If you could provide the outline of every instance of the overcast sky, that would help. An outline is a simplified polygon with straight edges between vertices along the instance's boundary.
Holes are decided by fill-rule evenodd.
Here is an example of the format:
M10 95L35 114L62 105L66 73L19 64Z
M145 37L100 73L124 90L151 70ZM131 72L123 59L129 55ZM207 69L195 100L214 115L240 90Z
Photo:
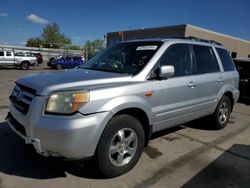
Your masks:
M189 24L222 33L248 40L250 40L250 0L211 0L207 1L197 0L174 0L170 1L166 0L108 0L73 0L69 1L55 0L0 0L0 44L19 45L25 45L28 38L40 36L43 28L46 24L55 22L59 25L62 33L71 38L73 43L82 45L85 41L103 37L106 33L115 31L144 28L184 24Z

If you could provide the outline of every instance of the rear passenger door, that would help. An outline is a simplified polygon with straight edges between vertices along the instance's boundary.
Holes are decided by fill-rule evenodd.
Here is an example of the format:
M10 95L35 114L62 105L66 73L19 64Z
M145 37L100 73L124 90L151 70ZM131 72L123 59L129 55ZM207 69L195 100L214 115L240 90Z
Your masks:
M227 84L231 86L231 89L237 92L238 88L239 80L239 76L237 71L234 70L236 70L232 59L229 53L226 49L220 48L217 47L216 50L218 54L219 58L223 68L222 78L223 80L223 85L227 85ZM247 88L244 89L249 90L249 84L248 80L243 79L242 82L246 84ZM249 70L248 73L249 75ZM233 89L232 87L233 85Z
M193 119L193 112L195 112L197 103L196 101L197 97L197 80L196 75L193 74L193 65L191 53L191 49L189 44L172 44L166 51L159 60L159 66L169 65L173 65L175 69L175 73L174 77L163 80L153 82L154 94L153 110L154 118L154 131L158 131Z
M213 108L217 103L217 97L220 90L223 84L223 76L221 71L216 57L213 48L209 46L197 45L193 45L193 49L195 66L195 73L198 77L199 78L197 82L198 96L197 98L199 103L199 107L198 109L202 113L207 114L213 110Z

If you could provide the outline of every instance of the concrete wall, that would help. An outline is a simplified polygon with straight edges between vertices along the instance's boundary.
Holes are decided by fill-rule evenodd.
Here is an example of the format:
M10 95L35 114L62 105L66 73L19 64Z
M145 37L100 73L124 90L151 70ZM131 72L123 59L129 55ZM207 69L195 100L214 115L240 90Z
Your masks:
M41 48L28 47L14 46L4 45L0 45L0 50L10 50L16 52L26 52L41 53L44 61L47 61L52 57L59 55L74 55L83 56L83 51L79 50L75 50L59 49Z

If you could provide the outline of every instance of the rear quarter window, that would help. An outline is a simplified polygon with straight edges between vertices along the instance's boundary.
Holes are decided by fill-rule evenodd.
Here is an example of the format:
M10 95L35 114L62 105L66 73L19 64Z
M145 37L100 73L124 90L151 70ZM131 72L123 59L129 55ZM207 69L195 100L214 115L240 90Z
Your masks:
M193 47L195 55L196 63L196 72L197 74L210 73L219 72L219 66L216 58L211 47L207 46L198 45L194 45Z
M235 67L231 58L227 50L219 48L216 48L217 51L223 66L224 71L234 71L235 69Z

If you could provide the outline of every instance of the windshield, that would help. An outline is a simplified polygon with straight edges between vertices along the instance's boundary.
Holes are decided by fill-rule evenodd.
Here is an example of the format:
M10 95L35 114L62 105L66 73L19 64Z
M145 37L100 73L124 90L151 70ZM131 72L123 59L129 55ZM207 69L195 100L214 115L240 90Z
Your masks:
M159 41L145 41L143 42L135 42L119 43L112 46L108 48L99 54L92 58L84 64L79 67L85 69L97 70L109 72L114 72L126 74L130 74L134 75L140 72L156 52L163 43Z

